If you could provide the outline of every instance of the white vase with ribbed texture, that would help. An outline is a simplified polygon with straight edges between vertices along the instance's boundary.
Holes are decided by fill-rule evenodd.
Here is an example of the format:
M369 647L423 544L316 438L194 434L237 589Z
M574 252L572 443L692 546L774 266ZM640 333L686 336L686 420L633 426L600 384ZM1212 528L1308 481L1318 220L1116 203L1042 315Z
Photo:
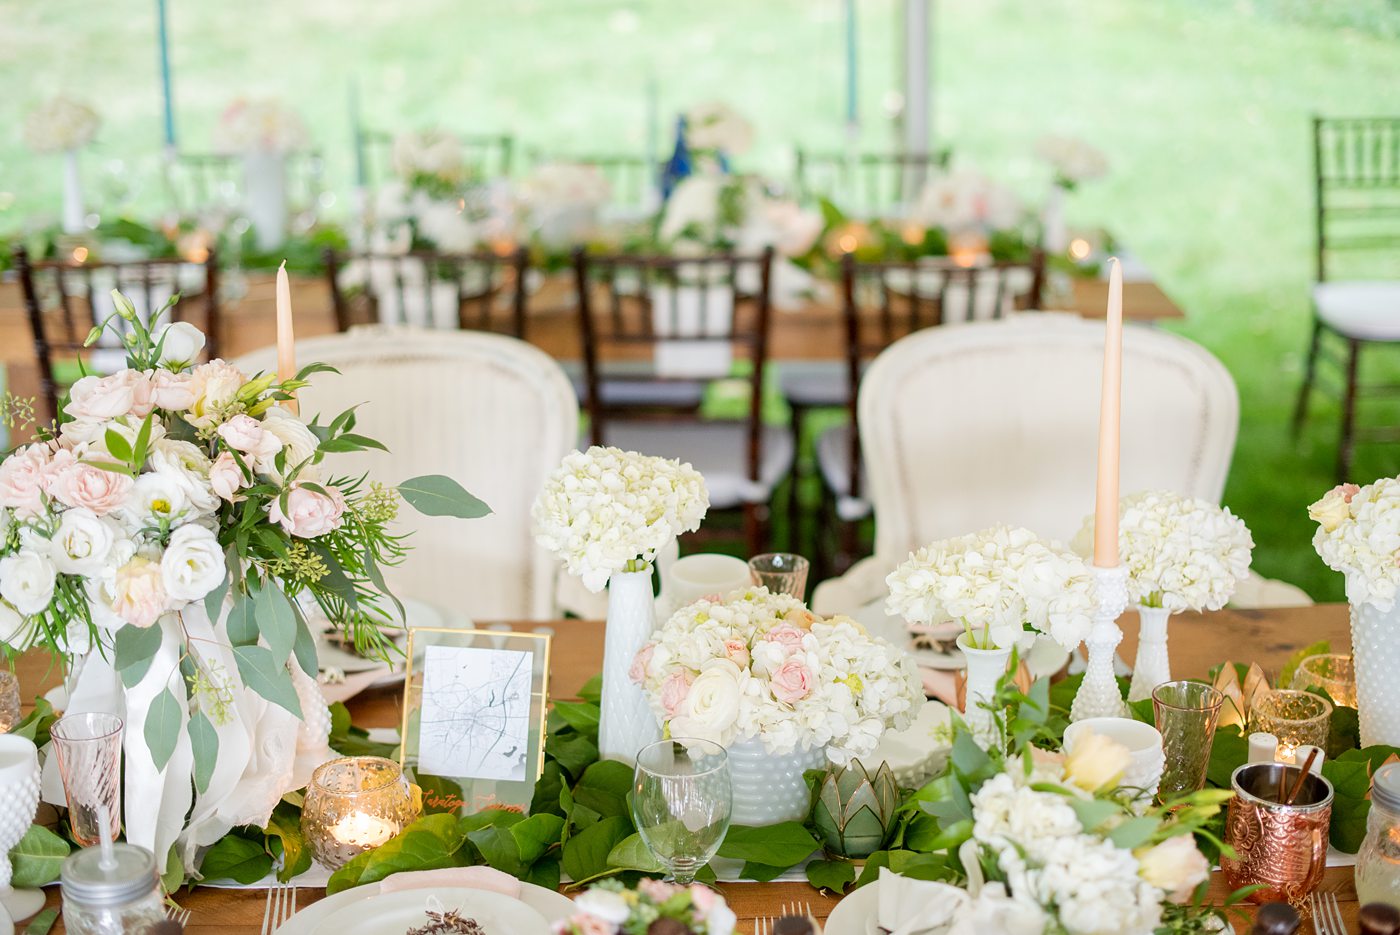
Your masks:
M244 176L245 211L253 229L257 249L265 252L278 248L286 240L288 215L286 184L285 157L282 152L266 150L252 150L243 155Z
M989 705L995 698L998 683L1007 670L1012 648L979 648L972 645L965 632L957 638L957 646L964 654L966 661L966 694L963 715L973 737L986 750L999 742L1000 733Z
M599 734L599 750L602 758L634 764L640 749L662 738L660 726L641 687L632 681L629 674L636 655L652 636L655 626L651 567L643 564L643 570L618 572L612 575L608 589L608 612L605 632L603 682Z
M1150 698L1153 689L1158 685L1171 681L1167 641L1168 635L1168 624L1171 612L1168 608L1137 605L1136 609L1139 617L1139 638L1133 673L1127 698L1130 703Z
M798 749L786 754L774 754L768 751L761 738L755 737L733 743L727 748L733 794L732 824L754 827L766 826L791 821L805 821L810 809L810 791L803 776L806 771L825 768L828 762L824 748Z
M1400 683L1396 682L1400 669L1400 601L1390 611L1380 611L1373 603L1351 604L1351 642L1356 684L1361 746L1385 745L1400 746Z

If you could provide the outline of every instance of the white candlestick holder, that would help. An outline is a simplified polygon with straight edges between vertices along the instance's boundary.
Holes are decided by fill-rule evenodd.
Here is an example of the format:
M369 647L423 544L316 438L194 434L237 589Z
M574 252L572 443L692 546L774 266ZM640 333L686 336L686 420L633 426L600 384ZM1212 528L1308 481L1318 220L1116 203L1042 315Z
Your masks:
M1083 680L1072 703L1070 715L1072 721L1098 717L1125 717L1128 711L1115 677L1114 664L1116 649L1123 637L1117 621L1128 605L1127 570L1122 564L1111 568L1093 567L1097 604L1090 633L1085 641L1087 653L1087 666Z

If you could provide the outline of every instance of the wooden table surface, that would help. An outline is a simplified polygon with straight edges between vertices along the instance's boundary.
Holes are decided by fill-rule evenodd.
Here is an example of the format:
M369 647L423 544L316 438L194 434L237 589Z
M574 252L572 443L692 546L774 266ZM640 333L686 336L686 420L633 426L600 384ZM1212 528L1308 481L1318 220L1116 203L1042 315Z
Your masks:
M846 334L839 309L829 304L814 304L797 311L774 312L769 352L773 361L833 361L843 358ZM525 337L559 361L576 361L581 358L580 339L570 280L558 275L547 279L541 289L530 297ZM223 308L221 357L230 358L275 344L275 310L274 283L272 275L249 275L247 293L237 302ZM31 332L17 282L4 282L0 284L0 362L6 369L9 390L20 397L37 397L39 385ZM292 278L297 337L304 338L332 333L335 329L329 290L324 278ZM1124 283L1124 306L1126 318L1146 322L1183 318L1183 313L1153 281L1135 281ZM1104 317L1108 284L1098 280L1073 280L1073 297L1067 310L1089 317Z
M1350 645L1347 606L1335 604L1311 607L1187 614L1173 617L1170 628L1173 676L1205 678L1208 670L1223 661L1257 662L1273 677L1300 646L1327 639L1335 652L1348 652ZM187 930L232 935L260 932L266 901L265 891L199 888L176 899L193 912ZM603 623L596 621L563 620L554 622L555 638L550 695L555 698L571 698L585 681L602 670ZM738 935L754 932L753 920L777 915L784 904L809 904L816 918L824 921L838 900L799 882L724 884L720 886L740 920ZM384 690L362 694L349 703L355 724L365 727L397 727L400 722L400 694L394 690ZM33 651L20 658L17 669L23 693L28 697L53 685L59 677L47 656ZM1351 868L1332 868L1327 871L1321 889L1336 893L1348 925L1355 929L1358 908ZM1136 618L1127 613L1122 620L1125 637L1119 653L1131 661L1136 647ZM299 890L299 905L307 905L325 895L321 889ZM1212 896L1219 900L1229 891L1219 873L1212 878ZM49 905L57 904L57 889L49 888ZM538 623L521 623L518 628L526 631Z

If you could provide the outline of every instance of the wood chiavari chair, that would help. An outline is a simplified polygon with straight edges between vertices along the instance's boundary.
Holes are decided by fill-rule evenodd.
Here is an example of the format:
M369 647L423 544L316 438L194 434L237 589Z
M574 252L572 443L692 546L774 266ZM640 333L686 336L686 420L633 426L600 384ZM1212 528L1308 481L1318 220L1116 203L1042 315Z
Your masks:
M170 183L177 203L183 207L196 210L213 206L227 208L237 205L244 190L242 157L235 154L182 152L177 154L171 169ZM319 151L289 153L286 158L288 204L300 208L315 208L325 188L324 161Z

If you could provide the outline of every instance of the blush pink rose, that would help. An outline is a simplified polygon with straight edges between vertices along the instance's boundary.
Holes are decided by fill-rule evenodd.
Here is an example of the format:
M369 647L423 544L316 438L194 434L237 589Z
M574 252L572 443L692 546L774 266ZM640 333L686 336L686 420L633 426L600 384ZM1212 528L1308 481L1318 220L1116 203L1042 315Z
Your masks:
M775 698L782 703L792 704L808 696L813 689L813 677L807 666L796 658L787 658L770 677L770 687Z
M1345 483L1338 486L1329 492L1328 496L1335 494L1340 495L1345 503L1350 503L1355 495L1360 492L1360 486L1353 483Z
M109 513L123 505L132 489L134 482L131 477L102 469L82 462L74 461L58 473L50 487L52 497L71 507L85 507L100 516Z
M647 643L637 653L629 669L629 679L636 684L642 684L646 677L647 670L656 648L656 643Z
M48 447L42 444L34 444L15 452L0 465L0 506L9 507L23 516L36 516L44 511L42 496L50 485L51 477L49 466L52 456Z
M638 893L659 904L665 902L683 890L681 886L652 878L643 878L638 881L637 887Z
M80 379L70 388L70 398L63 410L73 419L81 421L104 421L117 418L133 412L133 407L136 403L136 382L131 377L132 371L123 371L105 377L87 376Z
M771 630L764 636L765 640L778 644L790 655L800 649L805 635L804 631L790 623L784 622Z
M607 921L586 913L580 913L570 919L574 931L582 935L616 935L618 929Z
M693 904L702 916L708 916L714 907L717 899L717 894L709 887L693 883L689 888Z
M660 700L666 712L668 717L674 717L681 709L689 693L695 677L690 672L682 670L674 672L663 681L660 691Z
M167 370L159 369L148 372L148 378L151 388L151 397L155 407L165 410L179 412L189 410L193 405L195 400L191 374L175 373Z
M345 505L343 497L336 487L325 487L326 495L295 483L288 492L286 512L281 507L280 498L274 498L269 504L269 518L280 525L289 535L305 538L316 538L340 526Z
M114 600L111 608L115 614L129 624L144 628L153 625L164 611L166 606L166 593L164 587L161 567L159 563L136 557L117 571L113 587Z
M751 657L747 644L743 640L732 639L724 641L724 650L726 658L742 669L749 668Z
M234 502L237 497L237 492L242 488L244 481L243 473L231 454L227 452L221 452L211 465L209 476L210 487L216 495L229 502Z
M274 457L282 446L282 442L273 434L267 431L259 421L247 415L239 414L226 422L218 428L217 433L231 448L247 454L255 460Z

